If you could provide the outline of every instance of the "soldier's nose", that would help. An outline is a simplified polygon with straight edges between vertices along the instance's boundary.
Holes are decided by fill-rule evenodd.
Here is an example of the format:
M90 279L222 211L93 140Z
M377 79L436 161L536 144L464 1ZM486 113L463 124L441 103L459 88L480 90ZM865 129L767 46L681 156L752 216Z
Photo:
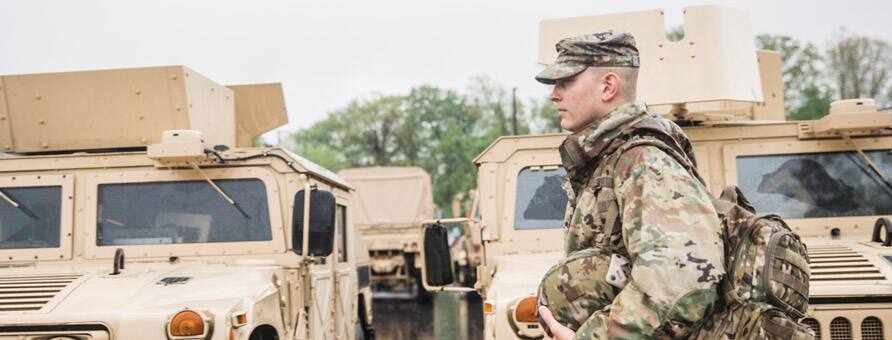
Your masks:
M549 99L551 101L556 103L560 101L561 99L560 95L557 93L557 89L555 85L555 87L550 94Z

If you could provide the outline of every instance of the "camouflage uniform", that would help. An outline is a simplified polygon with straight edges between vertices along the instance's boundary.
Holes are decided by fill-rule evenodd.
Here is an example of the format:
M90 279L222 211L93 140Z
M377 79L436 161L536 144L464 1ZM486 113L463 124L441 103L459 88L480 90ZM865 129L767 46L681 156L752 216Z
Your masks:
M568 172L564 185L569 197L565 226L565 251L567 256L547 273L540 286L539 303L549 308L558 321L576 331L576 339L617 339L686 338L708 315L717 298L717 284L724 274L721 226L706 190L681 164L663 150L649 145L616 151L626 141L628 129L642 127L660 131L693 161L690 143L676 124L647 112L644 102L630 102L609 113L580 132L570 135L561 147L562 160ZM551 66L538 76L537 80L554 80L577 74L589 66L605 66L597 60L609 60L608 66L637 66L637 50L630 34L608 31L560 41L557 46L559 52L558 63L569 61L566 65ZM628 281L621 289L606 282L604 267L610 265L609 254L618 254L628 259L632 268ZM577 60L589 60L580 69Z

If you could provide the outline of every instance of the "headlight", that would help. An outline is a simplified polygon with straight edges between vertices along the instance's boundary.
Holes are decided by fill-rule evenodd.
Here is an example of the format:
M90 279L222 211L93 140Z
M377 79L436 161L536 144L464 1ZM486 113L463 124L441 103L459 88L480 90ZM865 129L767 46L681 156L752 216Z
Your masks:
M206 338L210 328L210 318L196 311L187 309L174 314L168 321L167 329L169 338L174 339L182 339L187 338L189 339Z
M537 300L535 296L527 296L516 301L511 307L509 311L509 320L517 335L523 338L539 338L543 336L543 331L539 324L537 313Z

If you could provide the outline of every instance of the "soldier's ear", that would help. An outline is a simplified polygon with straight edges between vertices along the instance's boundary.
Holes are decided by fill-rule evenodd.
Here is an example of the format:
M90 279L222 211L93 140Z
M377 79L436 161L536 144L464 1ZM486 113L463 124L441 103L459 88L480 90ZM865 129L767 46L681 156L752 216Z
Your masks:
M616 72L612 71L607 71L602 75L601 80L601 91L600 95L603 102L608 102L612 100L619 94L621 83L620 77Z

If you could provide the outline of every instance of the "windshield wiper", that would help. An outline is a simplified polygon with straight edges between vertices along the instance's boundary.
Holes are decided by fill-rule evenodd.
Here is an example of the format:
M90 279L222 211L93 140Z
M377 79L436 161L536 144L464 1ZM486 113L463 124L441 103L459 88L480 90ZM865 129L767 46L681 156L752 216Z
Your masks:
M234 199L233 199L214 182L204 171L200 169L197 164L193 162L191 164L193 168L201 174L209 185L225 200L231 205L239 211L245 218L250 220L251 218L239 205Z
M29 209L23 205L20 204L14 200L0 189L0 197L13 207L19 210L29 217L38 221L39 217Z
M884 184L890 189L892 189L892 182L881 172L879 168L863 151L855 142L846 131L840 133L844 140L855 148L857 152L863 159L873 171L877 175L878 175Z

